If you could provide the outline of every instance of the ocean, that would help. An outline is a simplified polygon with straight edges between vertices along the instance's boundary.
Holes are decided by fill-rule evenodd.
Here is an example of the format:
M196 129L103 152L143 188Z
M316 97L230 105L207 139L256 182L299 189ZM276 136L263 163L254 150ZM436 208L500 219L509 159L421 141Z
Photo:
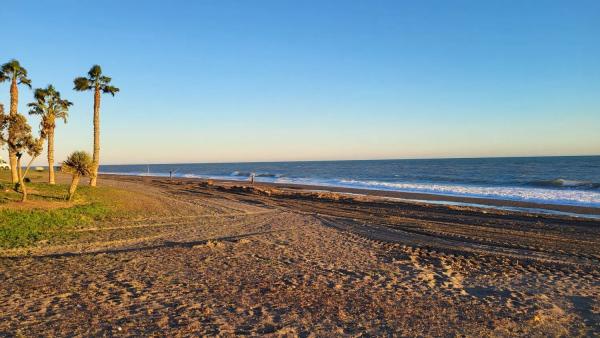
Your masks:
M413 159L389 160L321 161L282 162L224 163L141 164L137 165L102 165L99 170L103 173L138 175L169 176L169 171L173 170L176 177L193 177L247 181L253 172L257 182L297 183L301 184L409 192L428 193L452 196L484 198L591 207L600 207L600 156L568 156L560 157L469 158L461 159Z

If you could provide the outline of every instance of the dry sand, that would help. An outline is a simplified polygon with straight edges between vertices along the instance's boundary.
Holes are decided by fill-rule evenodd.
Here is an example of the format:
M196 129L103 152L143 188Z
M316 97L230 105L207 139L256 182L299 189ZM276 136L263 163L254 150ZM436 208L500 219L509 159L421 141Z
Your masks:
M498 211L386 201L377 197L351 197L330 193L314 193L269 186L241 188L232 183L207 184L198 180L173 180L130 177L105 177L100 183L126 188L155 198L170 212L80 231L82 235L71 244L2 251L0 261L0 335L53 336L59 335L138 336L236 335L345 336L371 335L382 336L600 336L600 226L597 221L557 216L530 215Z

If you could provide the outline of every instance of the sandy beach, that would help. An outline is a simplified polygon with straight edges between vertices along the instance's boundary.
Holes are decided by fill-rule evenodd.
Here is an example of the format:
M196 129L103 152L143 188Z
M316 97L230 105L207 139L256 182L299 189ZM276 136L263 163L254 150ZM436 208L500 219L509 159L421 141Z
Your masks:
M319 191L299 186L248 185L238 182L208 182L197 179L169 179L148 177L101 176L100 184L134 192L137 197L129 202L146 214L74 230L79 235L68 241L0 250L0 335L44 335L155 336L220 335L358 336L362 335L445 336L600 336L600 228L598 220L553 215L539 215L489 209L402 202L387 197L407 198L412 196L352 195Z

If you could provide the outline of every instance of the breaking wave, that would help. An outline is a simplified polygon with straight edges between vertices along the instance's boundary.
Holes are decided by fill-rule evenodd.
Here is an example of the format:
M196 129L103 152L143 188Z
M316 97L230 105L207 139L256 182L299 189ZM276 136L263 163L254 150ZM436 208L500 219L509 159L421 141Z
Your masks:
M255 177L274 178L279 178L285 176L281 174L263 173L254 173ZM240 177L250 177L253 173L251 172L235 171L231 173L231 176Z
M340 180L340 184L347 187L351 187L380 190L388 190L436 194L455 196L499 199L570 205L582 205L587 206L600 207L600 192L585 190L578 190L518 187L498 187L474 186L443 184L427 183L397 183L374 181L344 180Z
M591 182L587 181L571 180L559 178L559 179L550 180L532 181L529 185L534 186L545 187L562 188L591 189L600 189L600 183Z

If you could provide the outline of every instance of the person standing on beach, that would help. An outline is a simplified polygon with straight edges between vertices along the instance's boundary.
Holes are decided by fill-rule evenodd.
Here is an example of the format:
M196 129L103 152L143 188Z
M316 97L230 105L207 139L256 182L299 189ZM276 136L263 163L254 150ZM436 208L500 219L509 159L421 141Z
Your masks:
M250 182L252 186L254 183L255 173L251 173L250 176Z

